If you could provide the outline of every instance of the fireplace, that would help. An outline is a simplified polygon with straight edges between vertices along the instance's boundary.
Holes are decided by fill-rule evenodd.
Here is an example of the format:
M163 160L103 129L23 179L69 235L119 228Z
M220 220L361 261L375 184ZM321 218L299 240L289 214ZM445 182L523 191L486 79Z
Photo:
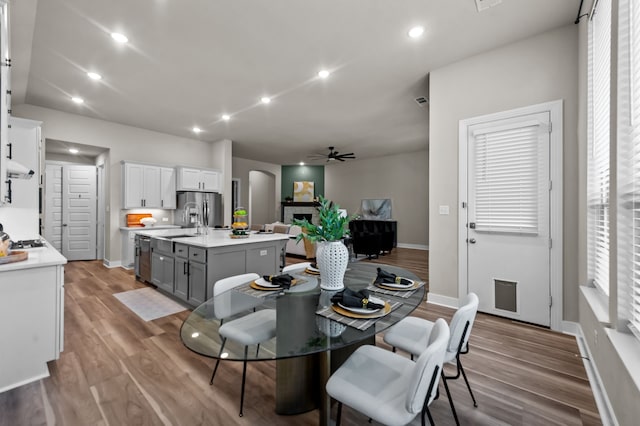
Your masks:
M319 221L318 208L317 210L318 203L314 202L283 202L281 206L281 221L287 224L291 224L294 219L307 219L310 223L317 224Z
M294 220L302 220L306 219L309 222L311 222L313 217L313 214L311 213L293 213L293 215L292 215Z

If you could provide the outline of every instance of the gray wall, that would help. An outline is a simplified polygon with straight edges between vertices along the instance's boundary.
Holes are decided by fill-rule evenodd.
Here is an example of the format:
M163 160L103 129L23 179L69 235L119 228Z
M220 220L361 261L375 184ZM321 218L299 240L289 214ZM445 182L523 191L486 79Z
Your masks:
M325 196L347 210L349 214L358 213L362 199L388 198L392 200L392 216L398 223L398 243L406 247L425 248L429 245L429 155L426 149L421 151L376 158L349 161L325 166Z
M116 262L121 260L121 234L119 227L123 225L121 211L121 160L145 162L170 166L185 165L221 169L225 188L224 192L230 194L231 179L225 171L225 165L231 163L231 141L226 140L213 143L193 139L189 139L77 115L31 105L24 104L12 107L13 113L18 116L42 121L42 137L96 146L110 149L109 164L105 167L109 189L107 204L108 210L105 229L106 248L105 259L110 262Z
M240 200L239 205L249 208L249 175L252 170L259 171L263 171L272 174L275 179L275 194L273 207L273 217L279 220L280 216L280 205L279 200L281 200L281 166L278 164L269 163L233 157L232 162L233 178L240 179Z
M248 206L249 212L249 219L251 224L261 224L272 223L277 220L275 213L275 175L269 172L253 170L249 172L250 201Z
M564 296L563 318L575 322L578 318L578 227L576 219L578 215L578 155L576 134L578 109L578 27L574 24L472 57L431 72L430 77L430 240L430 290L440 295L457 298L458 294L458 171L458 123L463 119L559 99L564 100L564 230L563 234ZM450 215L444 216L438 214L439 205L450 205Z

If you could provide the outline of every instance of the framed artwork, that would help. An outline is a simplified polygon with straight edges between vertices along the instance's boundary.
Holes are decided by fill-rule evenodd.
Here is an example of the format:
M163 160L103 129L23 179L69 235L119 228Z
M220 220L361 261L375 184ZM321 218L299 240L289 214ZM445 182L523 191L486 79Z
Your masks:
M312 202L314 198L314 182L304 181L299 182L294 182L294 189L293 194L294 202Z
M361 199L361 213L363 219L376 220L388 220L392 219L391 210L391 199Z

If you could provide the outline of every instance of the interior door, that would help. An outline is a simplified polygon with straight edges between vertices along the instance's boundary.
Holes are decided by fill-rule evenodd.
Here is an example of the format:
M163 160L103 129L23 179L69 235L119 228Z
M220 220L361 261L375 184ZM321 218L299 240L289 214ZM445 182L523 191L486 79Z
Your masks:
M97 219L96 210L97 206L96 175L96 166L74 165L63 167L63 174L62 197L63 202L62 219L62 254L69 260L91 260L97 258L96 236L97 232Z
M468 152L467 267L469 291L475 292L480 298L479 311L546 326L550 326L550 192L551 187L549 162L550 134L550 120L548 111L507 119L476 124L468 128Z
M44 237L57 251L62 252L62 165L47 164L45 170L45 192L46 196L45 203L46 206L45 213Z

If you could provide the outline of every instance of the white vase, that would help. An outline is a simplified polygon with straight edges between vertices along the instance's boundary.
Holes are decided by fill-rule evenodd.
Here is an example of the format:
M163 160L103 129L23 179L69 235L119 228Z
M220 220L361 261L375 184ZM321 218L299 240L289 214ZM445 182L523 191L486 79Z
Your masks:
M318 268L320 272L320 288L326 290L340 290L344 288L344 276L348 262L349 255L347 247L340 241L333 241L320 243L317 248L316 257Z

